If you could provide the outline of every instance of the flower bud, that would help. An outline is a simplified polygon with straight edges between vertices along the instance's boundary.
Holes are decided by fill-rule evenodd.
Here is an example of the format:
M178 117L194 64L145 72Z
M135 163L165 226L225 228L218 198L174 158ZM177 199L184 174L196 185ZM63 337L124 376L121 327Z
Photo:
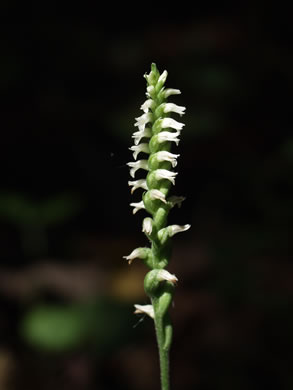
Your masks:
M161 88L162 88L166 81L168 74L169 73L165 70L160 76L155 87L157 93L158 92L159 92Z
M145 219L144 217L143 223L142 230L145 234L150 235L152 232L152 226L153 222L152 218L148 217L146 217Z

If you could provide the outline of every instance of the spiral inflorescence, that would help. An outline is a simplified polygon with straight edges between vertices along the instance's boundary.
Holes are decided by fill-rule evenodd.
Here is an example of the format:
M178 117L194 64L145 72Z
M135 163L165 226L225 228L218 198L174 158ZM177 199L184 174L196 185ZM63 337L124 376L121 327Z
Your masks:
M130 176L134 179L128 182L132 194L138 189L143 189L141 201L131 203L134 214L143 208L152 216L143 218L142 230L150 241L152 247L144 247L136 248L130 255L124 256L130 264L135 258L140 258L152 270L145 276L144 288L151 301L152 305L135 305L137 313L145 313L155 320L160 321L166 328L164 334L164 344L167 349L167 327L171 327L168 320L165 324L164 319L172 300L174 286L177 281L176 276L169 273L165 268L170 260L171 248L170 238L174 235L189 229L191 225L167 225L168 212L176 205L180 206L185 197L169 196L170 187L175 184L177 173L173 170L177 165L178 154L171 153L172 145L178 146L180 139L180 135L184 125L171 117L172 114L182 116L185 112L185 107L168 102L168 98L173 95L177 95L181 93L178 89L164 88L167 77L167 70L160 74L155 64L152 64L150 73L144 76L147 82L147 99L141 106L143 114L136 119L135 125L137 129L132 136L135 144L129 148L133 153L134 161L127 164L130 168ZM139 169L146 172L146 177L135 180L136 173ZM137 159L143 154L143 158Z

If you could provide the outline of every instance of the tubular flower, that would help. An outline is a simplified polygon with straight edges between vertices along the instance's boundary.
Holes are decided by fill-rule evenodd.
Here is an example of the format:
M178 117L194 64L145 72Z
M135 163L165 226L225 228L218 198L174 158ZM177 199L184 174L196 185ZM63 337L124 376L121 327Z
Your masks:
M149 316L153 319L154 319L154 310L152 305L143 305L135 304L135 309L136 309L134 313L137 314L145 314Z
M137 170L142 169L147 173L144 178L128 182L132 193L139 188L143 188L142 200L130 204L133 208L133 214L142 209L152 216L143 219L142 230L152 245L148 248L137 248L129 255L123 257L131 264L134 258L140 258L151 270L145 277L144 285L145 291L151 301L151 305L135 305L136 313L145 313L154 319L160 356L162 388L168 389L166 369L166 361L171 343L172 327L168 315L168 310L172 302L173 292L178 278L164 269L169 263L171 251L171 239L175 234L188 230L191 225L167 225L169 211L176 205L180 207L185 198L177 196L168 196L177 174L173 169L177 166L177 159L179 155L171 152L172 146L178 146L184 124L171 117L172 114L182 116L185 112L185 107L167 101L170 96L181 94L180 90L171 88L165 89L165 83L167 79L167 70L160 74L155 64L152 64L150 73L144 76L147 82L146 101L141 105L142 115L137 117L134 126L139 129L133 133L134 145L130 147L135 161L127 164L130 168L130 176L134 178ZM144 153L146 158L136 161L139 153Z

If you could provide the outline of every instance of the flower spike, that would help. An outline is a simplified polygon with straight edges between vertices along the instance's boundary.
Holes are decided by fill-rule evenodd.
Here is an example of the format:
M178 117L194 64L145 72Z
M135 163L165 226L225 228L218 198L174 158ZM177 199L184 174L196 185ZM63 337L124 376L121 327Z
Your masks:
M169 211L176 205L180 207L185 198L173 195L169 197L169 191L175 183L177 172L173 171L177 164L177 159L179 155L172 152L172 148L179 145L180 137L184 127L184 123L179 122L171 117L172 113L181 116L185 113L186 108L166 100L171 96L182 94L179 89L165 88L168 74L166 70L160 74L155 64L152 64L150 73L144 75L147 84L146 93L147 98L139 108L144 112L141 116L137 117L134 125L137 130L133 134L134 145L129 148L133 153L133 157L135 161L127 163L130 169L130 176L134 178L137 170L142 169L145 173L145 177L127 182L132 193L140 187L144 190L141 196L141 201L130 203L134 214L143 209L151 215L144 218L142 224L142 230L151 244L150 247L134 249L129 255L124 257L130 265L135 258L140 258L150 270L146 275L144 281L144 289L151 302L146 305L135 305L135 314L145 314L154 320L160 357L162 389L169 390L168 367L168 354L172 339L172 325L169 318L168 311L172 302L173 294L178 278L165 269L169 263L171 252L171 238L178 233L186 231L190 228L190 224L180 225L167 225ZM145 159L137 160L140 153L148 154Z

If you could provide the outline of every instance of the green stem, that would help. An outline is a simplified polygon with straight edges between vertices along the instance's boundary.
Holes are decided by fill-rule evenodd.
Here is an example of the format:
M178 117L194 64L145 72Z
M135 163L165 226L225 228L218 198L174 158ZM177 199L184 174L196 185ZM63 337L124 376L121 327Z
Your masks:
M172 335L172 326L168 315L162 316L155 311L155 320L154 318L156 335L159 353L160 370L161 386L161 390L170 390L169 365L169 353ZM153 307L156 308L156 306L153 301Z

